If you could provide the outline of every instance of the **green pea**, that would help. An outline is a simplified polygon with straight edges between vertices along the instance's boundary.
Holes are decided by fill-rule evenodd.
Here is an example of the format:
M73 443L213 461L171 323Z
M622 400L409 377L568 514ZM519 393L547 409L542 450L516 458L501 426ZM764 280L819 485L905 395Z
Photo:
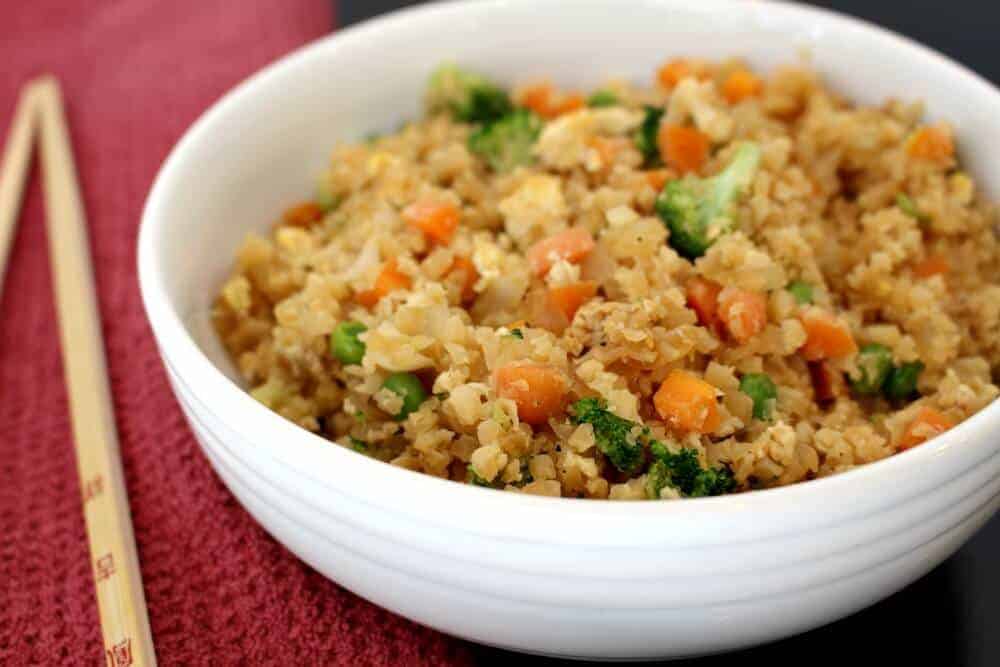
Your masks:
M919 376L925 367L923 363L919 361L904 363L892 370L885 383L884 390L886 397L892 400L905 400L917 394L917 384Z
M787 286L787 291L790 292L798 304L803 305L812 304L814 298L812 285L803 281L794 281Z
M587 106L594 108L616 106L619 102L617 96L611 90L599 90L591 94L587 101Z
M411 413L417 410L427 398L427 394L419 378L412 373L403 372L390 375L383 383L383 387L399 395L403 400L403 404L399 412L394 416L398 420L403 420Z
M869 344L862 347L857 358L857 365L861 376L850 379L850 385L853 391L861 395L875 395L881 391L893 369L893 359L891 350L883 344Z
M330 336L330 345L332 355L346 365L360 364L366 351L366 345L357 337L363 332L367 331L367 327L359 322L351 321L343 321L336 326Z
M777 397L777 387L767 374L759 373L752 373L742 376L740 383L740 391L749 396L753 402L753 417L763 421L770 420L773 404Z
M899 193L896 199L896 203L899 209L905 214L915 219L919 222L929 222L929 216L920 210L909 196L903 193Z
M315 196L315 202L325 214L337 208L341 201L342 197L332 192L326 184L321 184L317 189Z

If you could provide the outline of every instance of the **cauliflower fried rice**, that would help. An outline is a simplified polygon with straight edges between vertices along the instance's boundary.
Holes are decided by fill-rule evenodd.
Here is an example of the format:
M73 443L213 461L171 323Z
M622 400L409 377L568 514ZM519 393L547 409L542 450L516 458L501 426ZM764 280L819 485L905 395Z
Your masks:
M647 87L614 80L588 95L537 82L507 91L459 67L444 64L430 77L426 117L385 136L335 148L314 200L289 207L268 236L249 236L215 304L214 321L220 336L257 401L302 427L393 465L461 482L538 495L611 499L675 499L772 487L839 473L919 445L983 408L998 395L992 375L1000 363L1000 290L995 214L958 163L950 126L923 122L921 105L890 100L878 108L851 106L805 67L783 67L764 76L735 61L715 63L678 59L661 66Z

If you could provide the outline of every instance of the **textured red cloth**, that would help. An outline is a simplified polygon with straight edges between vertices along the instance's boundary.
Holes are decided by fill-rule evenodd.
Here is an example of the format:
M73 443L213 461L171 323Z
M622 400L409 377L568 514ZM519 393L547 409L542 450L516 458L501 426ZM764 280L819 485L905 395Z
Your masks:
M154 1L0 0L0 130L5 138L19 86L32 76L49 70L62 80L89 222L116 413L152 628L161 665L287 664L291 665L466 664L472 660L468 646L399 618L353 596L308 568L263 532L221 484L194 442L172 397L141 308L135 272L135 246L141 207L159 164L186 127L225 90L268 61L330 30L330 0L220 0ZM37 176L29 189L0 304L0 664L89 665L103 662L61 366Z

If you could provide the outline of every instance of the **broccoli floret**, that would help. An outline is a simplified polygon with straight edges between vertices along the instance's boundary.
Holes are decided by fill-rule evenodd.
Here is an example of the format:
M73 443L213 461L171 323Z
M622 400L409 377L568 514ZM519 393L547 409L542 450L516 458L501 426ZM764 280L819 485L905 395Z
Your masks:
M485 125L473 131L469 136L468 145L471 151L485 159L496 172L507 172L518 166L531 164L532 160L532 147L539 135L542 125L540 119L527 109L518 109L496 121Z
M521 476L520 480L513 482L513 486L521 488L533 482L534 480L533 476L530 471L530 459L527 457L523 457L520 461L519 467Z
M508 93L479 74L467 71L453 64L443 64L433 72L428 83L427 96L427 105L433 111L448 109L457 120L475 123L490 123L509 113L513 108Z
M647 164L656 164L659 160L659 151L657 141L657 136L661 119L664 113L664 108L652 106L646 106L644 119L637 131L635 137L636 146L642 154Z
M618 416L609 411L605 402L597 398L584 398L569 406L571 421L576 424L589 423L593 428L597 448L622 472L633 474L644 462L644 448L648 446L654 460L647 473L646 493L651 498L659 498L661 490L668 484L687 497L697 497L723 494L733 490L736 485L731 472L727 467L702 468L694 450L684 449L675 455L662 443L650 438L650 430L630 420Z
M617 469L626 473L634 473L643 462L643 438L648 435L648 429L644 429L634 422L616 415L608 410L605 402L596 398L584 398L571 405L570 410L571 421L575 424L589 423L593 428L597 449L608 458Z
M587 98L587 106L594 108L598 108L615 106L619 104L618 96L613 92L609 90L597 90Z
M647 473L645 492L648 499L653 500L657 500L661 498L660 493L666 487L674 487L669 470L666 464L662 461L657 460L651 464Z
M696 452L692 449L683 449L675 455L660 441L651 441L650 450L655 460L648 471L646 490L649 497L657 500L664 486L669 485L677 489L684 497L698 497L722 495L735 489L736 484L731 471L727 467L703 468L700 463Z
M744 143L737 150L730 164L713 178L692 177L667 183L656 202L656 210L670 231L669 244L681 255L692 260L702 256L719 235L729 230L733 225L733 208L736 200L749 186L756 174L761 155L759 145L752 143Z
M484 487L492 487L491 483L479 475L471 464L468 464L467 469L467 483L472 485Z

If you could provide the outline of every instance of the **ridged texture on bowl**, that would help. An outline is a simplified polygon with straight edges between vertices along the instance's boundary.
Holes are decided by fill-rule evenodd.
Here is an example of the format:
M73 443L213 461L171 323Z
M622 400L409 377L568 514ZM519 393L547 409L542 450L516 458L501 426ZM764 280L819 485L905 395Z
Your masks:
M170 380L196 435L217 471L245 507L282 542L314 567L355 592L387 608L454 634L500 645L540 652L607 658L687 655L743 646L813 627L861 608L902 587L948 556L990 517L1000 503L1000 453L994 454L934 493L918 493L876 513L809 532L770 538L781 526L766 523L780 517L760 516L761 540L699 548L568 547L536 540L513 542L503 538L441 530L432 520L417 521L410 515L381 508L341 492L334 483L324 483L315 472L297 470L256 447L213 416L171 371ZM652 521L669 531L670 521Z

